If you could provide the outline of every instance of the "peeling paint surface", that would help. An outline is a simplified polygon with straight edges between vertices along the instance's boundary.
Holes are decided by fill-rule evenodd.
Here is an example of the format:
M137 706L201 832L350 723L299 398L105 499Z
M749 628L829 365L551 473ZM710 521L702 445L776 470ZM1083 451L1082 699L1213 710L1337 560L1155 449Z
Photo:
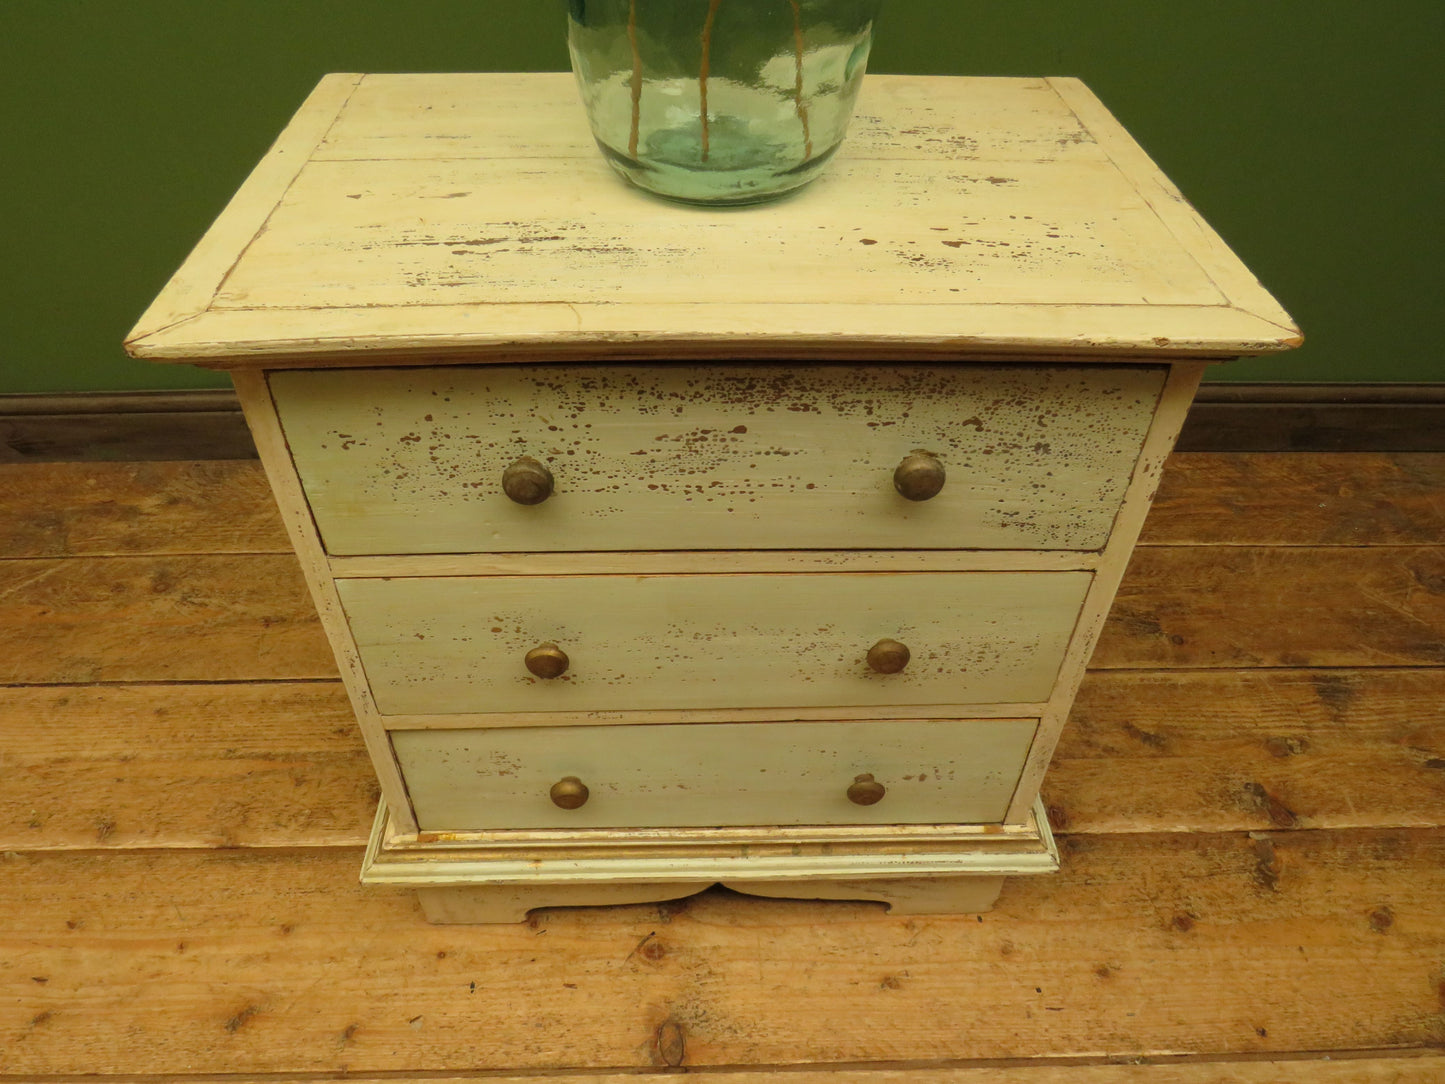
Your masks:
M337 583L378 707L385 714L626 710L1029 703L1047 700L1091 579L1088 572L962 572L934 573L513 577L342 580ZM522 662L527 652L542 643L557 643L570 658L569 670L557 679L534 678ZM875 674L865 662L869 647L885 637L907 644L912 658L900 674Z
M365 79L216 295L215 309L334 309L372 305L633 304L724 299L730 304L1044 303L1057 305L1139 304L1216 305L1225 301L1218 288L1056 90L1041 80L976 81L963 103L912 95L909 81L870 86L892 92L886 113L870 112L866 92L842 151L804 197L719 216L652 200L645 204L613 178L593 145L569 79L545 113L531 100L519 107L535 123L524 127L500 113L492 95L469 97L464 76L448 82Z
M840 161L803 199L746 216L700 216L663 204L649 205L646 224L631 199L616 199L607 177L598 178L596 199L578 200L575 174L554 168L521 175L484 160L429 163L422 170L412 161L316 162L309 164L213 302L215 310L335 309L380 302L392 306L598 304L637 306L726 298L729 305L810 304L835 305L1013 303L1032 297L1054 305L1219 305L1225 298L1195 260L1181 250L1128 180L1109 168L1076 168L1070 188L1059 188L1052 162ZM830 187L887 194L887 223L881 206L840 206L827 198ZM546 214L519 219L516 188L523 185ZM458 187L465 193L446 200L438 194Z
M575 827L651 827L830 824L992 823L1002 818L1036 727L1035 719L870 722L706 724L392 732L393 745L413 793L421 830ZM560 810L547 798L550 785L569 774L584 780L591 793L579 809ZM847 788L861 772L872 774L886 789L875 805L859 806L847 799Z
M1163 367L1011 366L679 365L636 366L537 365L279 372L269 378L283 426L324 542L332 554L596 551L675 549L1097 549L1108 535L1163 385ZM907 502L893 489L893 470L916 448L935 454L948 474L942 493L927 502ZM557 480L555 495L538 506L517 506L502 493L500 479L508 464L525 455L546 464Z
M135 356L234 365L265 359L272 368L350 363L352 353L412 361L431 349L488 363L541 355L557 360L636 357L648 345L673 358L838 357L889 361L995 357L999 349L1041 357L1236 356L1289 349L1301 341L1295 325L1088 89L1076 80L869 76L849 136L825 173L796 197L745 208L699 209L646 198L613 175L594 144L569 74L374 75L330 80L297 116L244 190L127 340Z

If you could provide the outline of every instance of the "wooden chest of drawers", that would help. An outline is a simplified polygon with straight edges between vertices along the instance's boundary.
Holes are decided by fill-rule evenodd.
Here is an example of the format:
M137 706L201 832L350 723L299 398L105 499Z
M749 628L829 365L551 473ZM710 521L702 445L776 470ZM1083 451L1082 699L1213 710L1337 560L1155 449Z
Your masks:
M328 76L131 337L135 355L230 369L351 694L384 794L363 878L417 886L433 921L517 919L535 905L668 899L720 881L754 894L887 900L895 911L987 909L1007 875L1052 871L1058 859L1037 799L1049 758L1205 360L1287 348L1299 338L1287 318L1077 81L870 77L855 136L825 178L790 200L745 210L705 211L659 203L621 186L591 148L567 76Z

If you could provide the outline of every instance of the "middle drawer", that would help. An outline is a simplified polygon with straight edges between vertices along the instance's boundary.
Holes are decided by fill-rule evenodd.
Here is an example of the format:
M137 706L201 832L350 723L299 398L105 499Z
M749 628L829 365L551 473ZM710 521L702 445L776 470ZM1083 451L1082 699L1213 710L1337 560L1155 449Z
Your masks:
M1037 703L1048 699L1092 577L1086 571L999 572L518 576L339 580L337 585L377 707L386 715L683 709L896 706ZM566 666L556 677L537 676L527 659L540 650L543 670ZM879 672L903 656L893 645L873 651L887 640L907 648L907 663L894 672Z

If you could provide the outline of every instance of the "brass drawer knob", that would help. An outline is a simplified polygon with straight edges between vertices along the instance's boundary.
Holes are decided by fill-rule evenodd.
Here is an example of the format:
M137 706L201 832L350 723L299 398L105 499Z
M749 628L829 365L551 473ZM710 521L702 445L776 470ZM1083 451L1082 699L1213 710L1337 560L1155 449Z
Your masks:
M913 451L900 462L894 473L893 480L896 491L910 501L925 501L937 495L945 483L945 470L939 459L932 453L919 449Z
M569 810L579 808L587 802L590 795L589 789L576 776L567 776L552 785L549 791L549 797L556 807Z
M568 655L555 643L545 643L527 652L524 661L527 670L537 677L545 679L550 679L558 677L565 673L570 663Z
M861 806L870 806L880 801L886 793L886 788L875 780L873 774L859 774L848 788L847 793L848 801Z
M529 506L542 503L552 495L554 487L554 478L548 467L532 457L521 457L514 462L503 472L502 485L506 496L516 503Z
M907 646L892 639L882 639L872 646L867 653L866 660L870 669L881 674L893 674L901 672L908 664L911 654Z

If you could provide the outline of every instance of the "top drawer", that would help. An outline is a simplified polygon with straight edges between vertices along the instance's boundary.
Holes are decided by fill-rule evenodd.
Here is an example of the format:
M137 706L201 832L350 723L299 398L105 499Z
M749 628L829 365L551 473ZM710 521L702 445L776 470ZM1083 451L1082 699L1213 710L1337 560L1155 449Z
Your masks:
M707 365L637 366L528 365L275 372L269 378L280 419L324 544L332 555L372 554L710 549L1099 549L1106 541L1167 375L1160 366L1030 365L989 366ZM946 473L943 489L929 500L907 501L893 486L895 467L917 449L933 454ZM555 481L552 495L537 505L516 504L502 489L505 468L524 456L545 464Z

